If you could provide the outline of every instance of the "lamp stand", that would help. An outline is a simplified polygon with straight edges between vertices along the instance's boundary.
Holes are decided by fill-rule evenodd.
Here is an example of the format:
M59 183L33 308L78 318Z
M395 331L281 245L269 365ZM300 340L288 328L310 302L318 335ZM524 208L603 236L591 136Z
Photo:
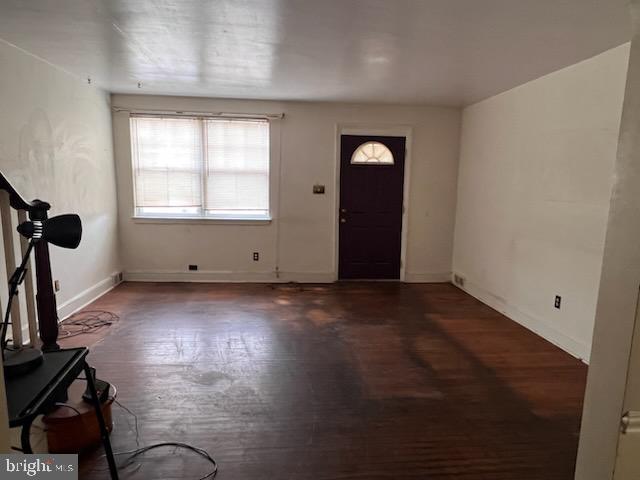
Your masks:
M12 275L9 280L9 296L4 320L0 334L4 372L6 377L15 377L26 373L39 365L43 362L43 356L41 351L32 347L19 345L9 348L6 341L7 328L9 321L13 301L17 297L19 285L23 282L26 272L26 266L32 250L34 248L34 244L31 240L20 264Z

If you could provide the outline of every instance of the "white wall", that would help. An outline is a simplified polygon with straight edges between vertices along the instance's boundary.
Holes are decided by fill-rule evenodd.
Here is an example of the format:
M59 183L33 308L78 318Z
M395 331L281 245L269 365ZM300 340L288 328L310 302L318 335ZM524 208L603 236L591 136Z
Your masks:
M528 83L464 109L463 115L457 213L455 231L453 271L464 276L468 292L572 353L587 360L589 356L613 173L629 52L629 45L623 45L595 57ZM554 309L555 294L562 296L561 310Z
M412 131L410 193L406 271L407 281L445 281L450 278L459 140L460 110L450 108L227 100L175 97L113 95L112 105L125 108L250 113L285 113L279 129L281 159L274 159L273 169L281 160L281 174L274 222L268 225L162 224L136 223L132 218L133 208L129 127L127 112L114 113L113 122L119 191L120 227L126 278L150 280L233 280L270 281L276 279L274 272L277 265L283 281L333 281L336 277L335 227L336 223L337 125L385 127L410 127ZM312 195L313 183L326 184L326 195ZM261 262L253 262L251 256L255 250L261 253ZM187 272L187 264L198 264L199 272Z
M2 70L0 81L0 168L27 200L39 198L52 204L51 215L74 212L81 216L84 230L82 243L76 251L50 246L53 276L60 281L61 289L57 296L59 312L64 316L112 286L111 274L119 269L118 253L116 196L109 97L106 93L67 73L0 40L0 63ZM3 257L0 268L2 304L6 306L6 280Z
M640 0L631 0L630 5L634 28L617 159L615 167L615 179L608 222L596 316L593 347L588 377L576 471L576 480L608 480L612 478L615 464L621 416L625 411L638 409L637 399L629 392L625 395L627 375L637 375L640 367L630 355L632 337L638 338L640 330L636 317L639 306L640 262ZM638 471L639 458L637 449L630 456L627 450L619 460L618 467L627 464L627 468L635 463L633 470ZM629 444L637 443L638 432L629 432L621 443L628 449ZM636 476L625 476L623 472L616 472L615 479L630 479ZM632 349L637 350L640 346L634 343Z

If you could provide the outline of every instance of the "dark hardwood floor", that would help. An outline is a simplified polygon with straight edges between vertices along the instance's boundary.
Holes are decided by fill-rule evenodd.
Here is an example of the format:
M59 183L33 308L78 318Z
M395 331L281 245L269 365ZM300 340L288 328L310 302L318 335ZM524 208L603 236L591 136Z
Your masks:
M89 359L98 369L98 376L118 386L118 400L137 414L142 445L171 440L190 443L208 450L219 463L219 479L238 480L268 479L283 480L353 479L572 480L587 366L449 284L352 283L318 286L235 284L161 284L125 283L88 308L113 311L122 318L105 336L75 337L62 344L96 342ZM150 452L122 473L125 479L199 479L209 466L189 452L166 449ZM116 452L135 448L134 419L122 409L114 405L115 428L112 439ZM81 458L81 479L109 478L101 450Z

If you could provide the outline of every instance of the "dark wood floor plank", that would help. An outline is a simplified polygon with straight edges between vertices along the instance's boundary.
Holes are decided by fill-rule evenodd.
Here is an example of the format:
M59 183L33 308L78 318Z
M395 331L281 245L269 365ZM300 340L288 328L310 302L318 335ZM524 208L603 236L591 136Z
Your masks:
M587 366L449 284L422 285L363 283L310 286L240 284L179 284L125 283L87 308L111 310L122 318L115 327L96 335L63 340L63 345L95 342L89 359L98 369L98 376L118 385L119 400L138 415L143 444L172 440L190 443L210 451L220 463L219 479L345 479L571 480L573 473ZM208 466L188 453L163 450L147 454L128 478L197 479ZM116 451L135 448L131 417L114 406L115 428L112 438ZM80 478L95 479L109 478L98 452L82 457Z

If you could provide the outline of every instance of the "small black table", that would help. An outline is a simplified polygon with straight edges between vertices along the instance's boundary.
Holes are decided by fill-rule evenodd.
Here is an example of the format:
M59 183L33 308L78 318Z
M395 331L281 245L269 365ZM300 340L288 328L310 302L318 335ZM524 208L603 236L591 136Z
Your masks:
M101 407L90 368L86 360L89 350L83 347L45 352L42 364L26 374L13 378L6 378L6 392L10 428L22 427L21 436L21 444L23 453L32 453L30 442L30 428L33 421L38 415L47 413L55 404L59 398L65 398L67 389L83 370L84 371L98 422L112 480L118 480L118 474L116 465Z

